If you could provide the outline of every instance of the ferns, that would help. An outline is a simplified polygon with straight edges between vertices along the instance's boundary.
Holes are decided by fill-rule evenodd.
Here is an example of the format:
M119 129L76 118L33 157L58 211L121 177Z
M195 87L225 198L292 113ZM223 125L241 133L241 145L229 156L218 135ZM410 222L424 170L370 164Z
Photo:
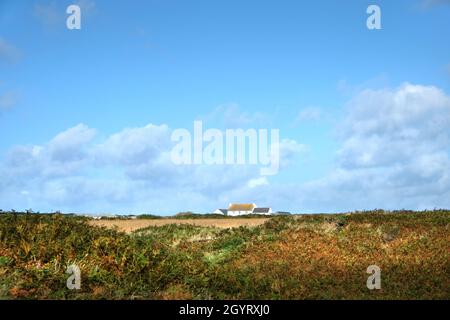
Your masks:
M228 229L173 224L160 227L150 227L131 234L122 233L115 230L90 226L85 218L75 216L9 213L0 213L0 298L81 299L152 299L178 297L205 298L249 298L262 299L345 298L448 299L450 260L450 212L445 210L417 212L375 210L342 215L274 216L263 225L251 228L243 227ZM372 263L378 263L382 269L383 292L369 292L365 286L365 268ZM66 289L66 267L74 263L81 269L82 285L78 292Z

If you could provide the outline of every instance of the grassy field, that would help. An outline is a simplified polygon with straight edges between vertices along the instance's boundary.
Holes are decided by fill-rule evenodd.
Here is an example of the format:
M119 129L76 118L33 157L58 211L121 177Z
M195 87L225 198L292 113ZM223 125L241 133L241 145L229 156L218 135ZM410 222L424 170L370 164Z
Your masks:
M109 220L95 220L89 221L89 224L95 226L111 228L117 227L118 230L129 233L140 229L152 226L163 226L171 224L185 225L192 225L202 227L229 228L234 228L242 226L245 227L254 227L262 224L268 220L268 218L235 218L219 219L210 218L206 219L154 219L148 220L144 219L128 220L119 219Z
M297 215L272 217L266 220L248 218L240 219L201 219L185 217L181 219L115 220L95 221L76 216L5 213L0 214L0 299L7 299L420 299L450 299L450 211L441 210L421 212L385 212L380 210L336 215ZM366 270L371 264L381 267L381 290L369 290L366 285L367 276ZM68 290L66 268L75 263L81 270L81 290Z

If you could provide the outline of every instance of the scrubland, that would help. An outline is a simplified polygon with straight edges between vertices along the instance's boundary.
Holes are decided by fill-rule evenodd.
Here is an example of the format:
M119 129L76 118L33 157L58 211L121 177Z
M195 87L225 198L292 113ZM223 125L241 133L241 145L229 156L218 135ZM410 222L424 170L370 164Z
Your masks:
M193 219L198 223L186 223L190 219L173 219L167 223L143 222L139 219L123 221L142 225L124 228L82 217L53 214L30 214L8 213L0 214L0 299L450 299L450 211L440 210L418 212L406 211L387 212L378 210L333 215L326 214L277 216L265 220L245 218L238 223L229 218L217 219ZM81 290L69 290L66 286L68 265L78 265L81 271ZM367 269L372 264L381 268L381 290L369 290L366 285ZM223 220L220 226L215 220Z

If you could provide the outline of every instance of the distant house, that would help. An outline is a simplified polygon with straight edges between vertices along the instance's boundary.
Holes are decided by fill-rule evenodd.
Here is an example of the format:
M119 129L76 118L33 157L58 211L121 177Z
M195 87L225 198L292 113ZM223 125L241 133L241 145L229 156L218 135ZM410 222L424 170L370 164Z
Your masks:
M213 212L214 214L218 214L227 215L228 213L228 209L218 209Z
M273 214L275 215L291 215L291 213L286 211L278 211Z
M263 207L259 208L254 203L250 204L244 204L230 203L228 209L218 209L213 212L213 213L217 214L221 214L231 216L236 216L256 214L261 215L271 215L273 214L272 209L268 207L262 208Z
M252 214L254 209L256 208L256 204L236 204L230 203L229 207L228 208L228 215L231 216L235 216Z
M272 209L270 208L264 208L260 207L262 208L254 208L253 212L251 213L255 214L266 215L271 215L272 213Z

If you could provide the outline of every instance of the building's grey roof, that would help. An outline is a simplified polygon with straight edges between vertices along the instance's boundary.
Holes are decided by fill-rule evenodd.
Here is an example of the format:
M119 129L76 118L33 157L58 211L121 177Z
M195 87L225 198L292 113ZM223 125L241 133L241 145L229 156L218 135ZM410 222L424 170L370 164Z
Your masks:
M220 211L224 214L227 214L228 210L226 209L217 209Z
M268 213L270 210L270 208L254 208L253 213Z

